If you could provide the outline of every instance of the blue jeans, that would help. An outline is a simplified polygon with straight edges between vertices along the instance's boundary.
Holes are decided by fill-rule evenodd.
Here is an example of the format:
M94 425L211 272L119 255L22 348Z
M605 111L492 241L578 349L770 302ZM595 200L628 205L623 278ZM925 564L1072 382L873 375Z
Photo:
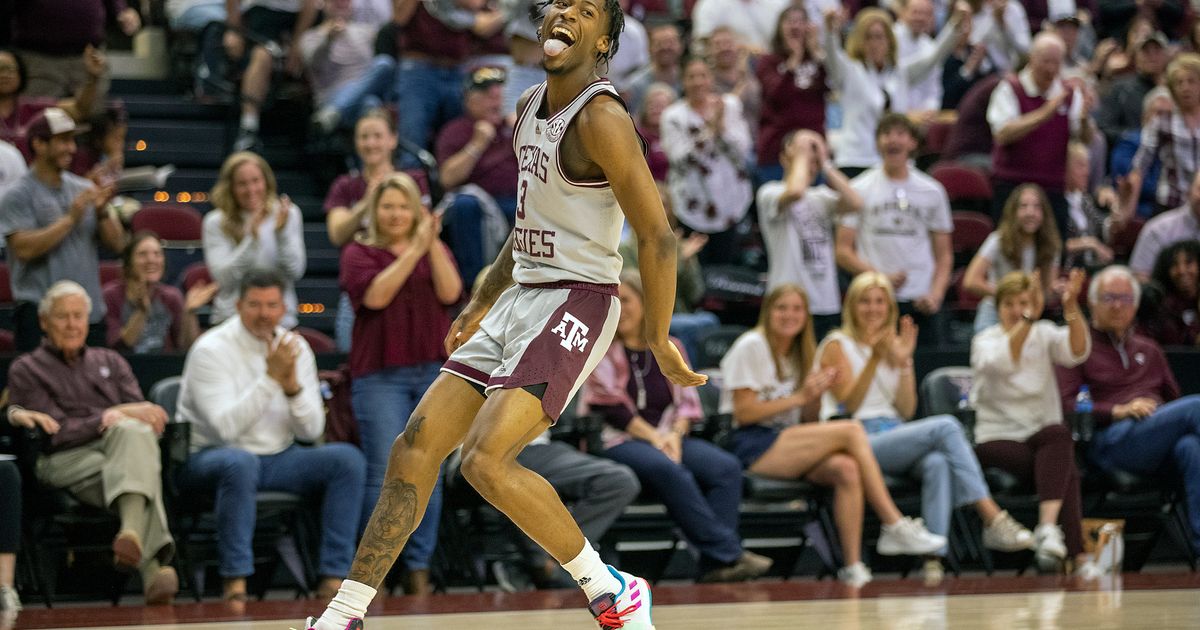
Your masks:
M355 317L355 313L350 299L347 293L342 292L339 297L334 326L336 348L338 352L349 353L352 341L352 334Z
M362 526L365 526L378 500L390 457L391 448L395 440L403 431L419 400L437 376L441 362L432 362L416 365L389 368L352 379L352 404L356 419L359 424L362 448L366 458L365 488L359 510ZM442 481L440 473L425 512L428 518L423 518L403 549L401 556L408 570L428 569L437 542L442 503Z
M372 108L380 106L385 99L390 98L394 91L394 83L396 79L396 60L388 55L377 55L372 60L371 64L363 75L343 85L331 94L326 105L337 109L342 127L351 127L362 113Z
M1140 475L1152 475L1166 471L1182 478L1185 494L1193 547L1200 552L1200 396L1192 395L1175 400L1160 407L1151 415L1141 420L1127 419L1116 421L1107 428L1097 431L1089 449L1089 458L1093 464L1105 471L1120 469Z
M952 508L974 503L990 496L981 468L959 422L953 416L940 415L905 423L893 418L876 418L862 420L872 448L883 473L895 476L912 476L922 481L922 516L930 532L944 536L948 535ZM937 555L945 555L947 549L943 548Z
M682 464L675 463L649 443L633 439L604 451L606 456L633 469L644 487L652 489L693 546L701 553L701 572L734 563L743 553L738 528L743 482L740 462L733 455L703 440L684 437L682 451Z
M395 88L399 114L399 128L401 137L424 149L429 149L434 131L449 121L461 115L463 110L463 93L464 71L460 68L441 67L417 59L402 59L399 63ZM421 166L414 156L406 152L401 157L401 168L416 168Z
M453 253L465 286L471 287L480 271L494 261L484 254L484 210L477 196L465 194L457 194L445 213L443 234L447 244ZM494 201L507 218L510 226L514 224L517 198L513 197L493 197Z
M168 22L172 31L200 31L208 24L212 22L225 22L227 18L226 9L224 0L207 0L207 2L191 6L174 19Z
M219 550L219 572L224 577L245 577L254 573L252 540L256 522L256 495L258 491L279 491L305 495L322 495L322 506L319 572L322 577L343 577L348 574L355 552L358 530L358 515L361 504L365 465L362 453L350 444L336 443L318 447L292 446L275 455L256 455L236 447L211 447L192 454L181 474L181 483L187 491L215 492Z

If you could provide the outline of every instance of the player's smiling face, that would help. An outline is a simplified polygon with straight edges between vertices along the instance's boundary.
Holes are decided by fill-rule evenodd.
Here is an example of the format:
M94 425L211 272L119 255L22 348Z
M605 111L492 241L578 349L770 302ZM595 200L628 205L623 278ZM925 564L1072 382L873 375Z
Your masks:
M545 54L543 58L543 68L547 73L562 74L583 64L595 64L599 53L607 52L610 45L608 33L609 17L600 0L554 0L546 11L540 32L543 42L556 39L567 47L556 55Z

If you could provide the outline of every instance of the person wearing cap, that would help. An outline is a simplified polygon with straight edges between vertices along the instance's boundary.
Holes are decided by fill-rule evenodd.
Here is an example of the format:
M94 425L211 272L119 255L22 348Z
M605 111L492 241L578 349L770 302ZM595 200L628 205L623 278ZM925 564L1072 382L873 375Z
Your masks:
M1093 39L1090 25L1082 19L1088 14L1076 10L1075 0L1051 0L1047 3L1048 11L1046 21L1041 30L1056 33L1062 38L1066 46L1062 72L1065 77L1078 77L1089 81L1094 79L1090 74L1090 47L1087 43ZM1030 15L1031 24L1034 16Z
M1143 101L1151 89L1162 83L1169 58L1167 37L1161 32L1155 32L1150 36L1142 39L1135 52L1135 72L1116 78L1100 100L1097 121L1098 127L1104 134L1110 147L1115 146L1121 134L1127 131L1140 129L1142 118Z
M365 111L382 105L383 100L392 96L396 70L396 60L388 54L375 54L375 41L379 26L375 24L353 21L353 0L332 0L325 3L325 20L318 26L307 31L298 44L313 87L315 111L312 122L322 132L331 133L344 123L351 124Z
M513 126L502 107L506 72L500 67L484 66L471 71L466 77L464 102L465 114L449 122L438 135L435 147L441 183L449 193L439 207L445 210L444 222L447 240L459 264L459 270L465 282L470 282L493 257L515 221L517 195L518 165L512 146Z
M105 341L105 305L100 285L97 242L116 253L124 247L125 233L122 223L105 208L115 192L111 184L102 187L68 171L76 151L75 135L77 131L76 123L63 109L52 107L44 110L31 123L26 133L33 158L30 171L15 183L0 201L0 233L7 238L7 255L14 299L14 336L18 351L28 351L38 347L42 334L38 321L37 303L52 284L60 280L73 280L85 288L91 300L88 345L103 346Z

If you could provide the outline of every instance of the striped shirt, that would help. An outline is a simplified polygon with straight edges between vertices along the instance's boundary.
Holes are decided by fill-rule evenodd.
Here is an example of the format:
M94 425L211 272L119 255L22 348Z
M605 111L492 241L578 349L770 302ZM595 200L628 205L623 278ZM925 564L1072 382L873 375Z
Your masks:
M1183 115L1177 109L1168 114L1156 116L1142 129L1140 146L1134 158L1132 170L1143 174L1157 156L1162 161L1162 171L1158 181L1155 200L1162 208L1174 208L1183 204L1187 199L1191 181L1200 166L1200 130L1189 127Z

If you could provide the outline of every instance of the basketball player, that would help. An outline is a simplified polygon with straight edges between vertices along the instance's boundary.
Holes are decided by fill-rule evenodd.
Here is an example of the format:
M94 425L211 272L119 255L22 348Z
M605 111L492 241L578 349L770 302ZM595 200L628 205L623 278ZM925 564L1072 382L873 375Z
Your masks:
M515 462L523 447L553 423L610 346L620 309L616 290L622 260L617 252L623 214L637 234L646 298L645 333L660 368L670 380L684 386L700 386L706 378L691 371L668 338L676 278L675 243L628 111L609 82L598 77L597 66L614 54L624 21L617 0L555 0L547 5L540 29L548 81L527 91L519 103L514 142L520 168L515 230L479 289L452 327L445 343L452 354L394 444L385 480L348 577L320 619L309 618L308 626L317 630L359 630L369 602L424 512L442 461L461 443L463 450L462 473L479 493L554 557L584 590L591 612L602 629L652 630L650 589L643 580L605 565L546 480Z

